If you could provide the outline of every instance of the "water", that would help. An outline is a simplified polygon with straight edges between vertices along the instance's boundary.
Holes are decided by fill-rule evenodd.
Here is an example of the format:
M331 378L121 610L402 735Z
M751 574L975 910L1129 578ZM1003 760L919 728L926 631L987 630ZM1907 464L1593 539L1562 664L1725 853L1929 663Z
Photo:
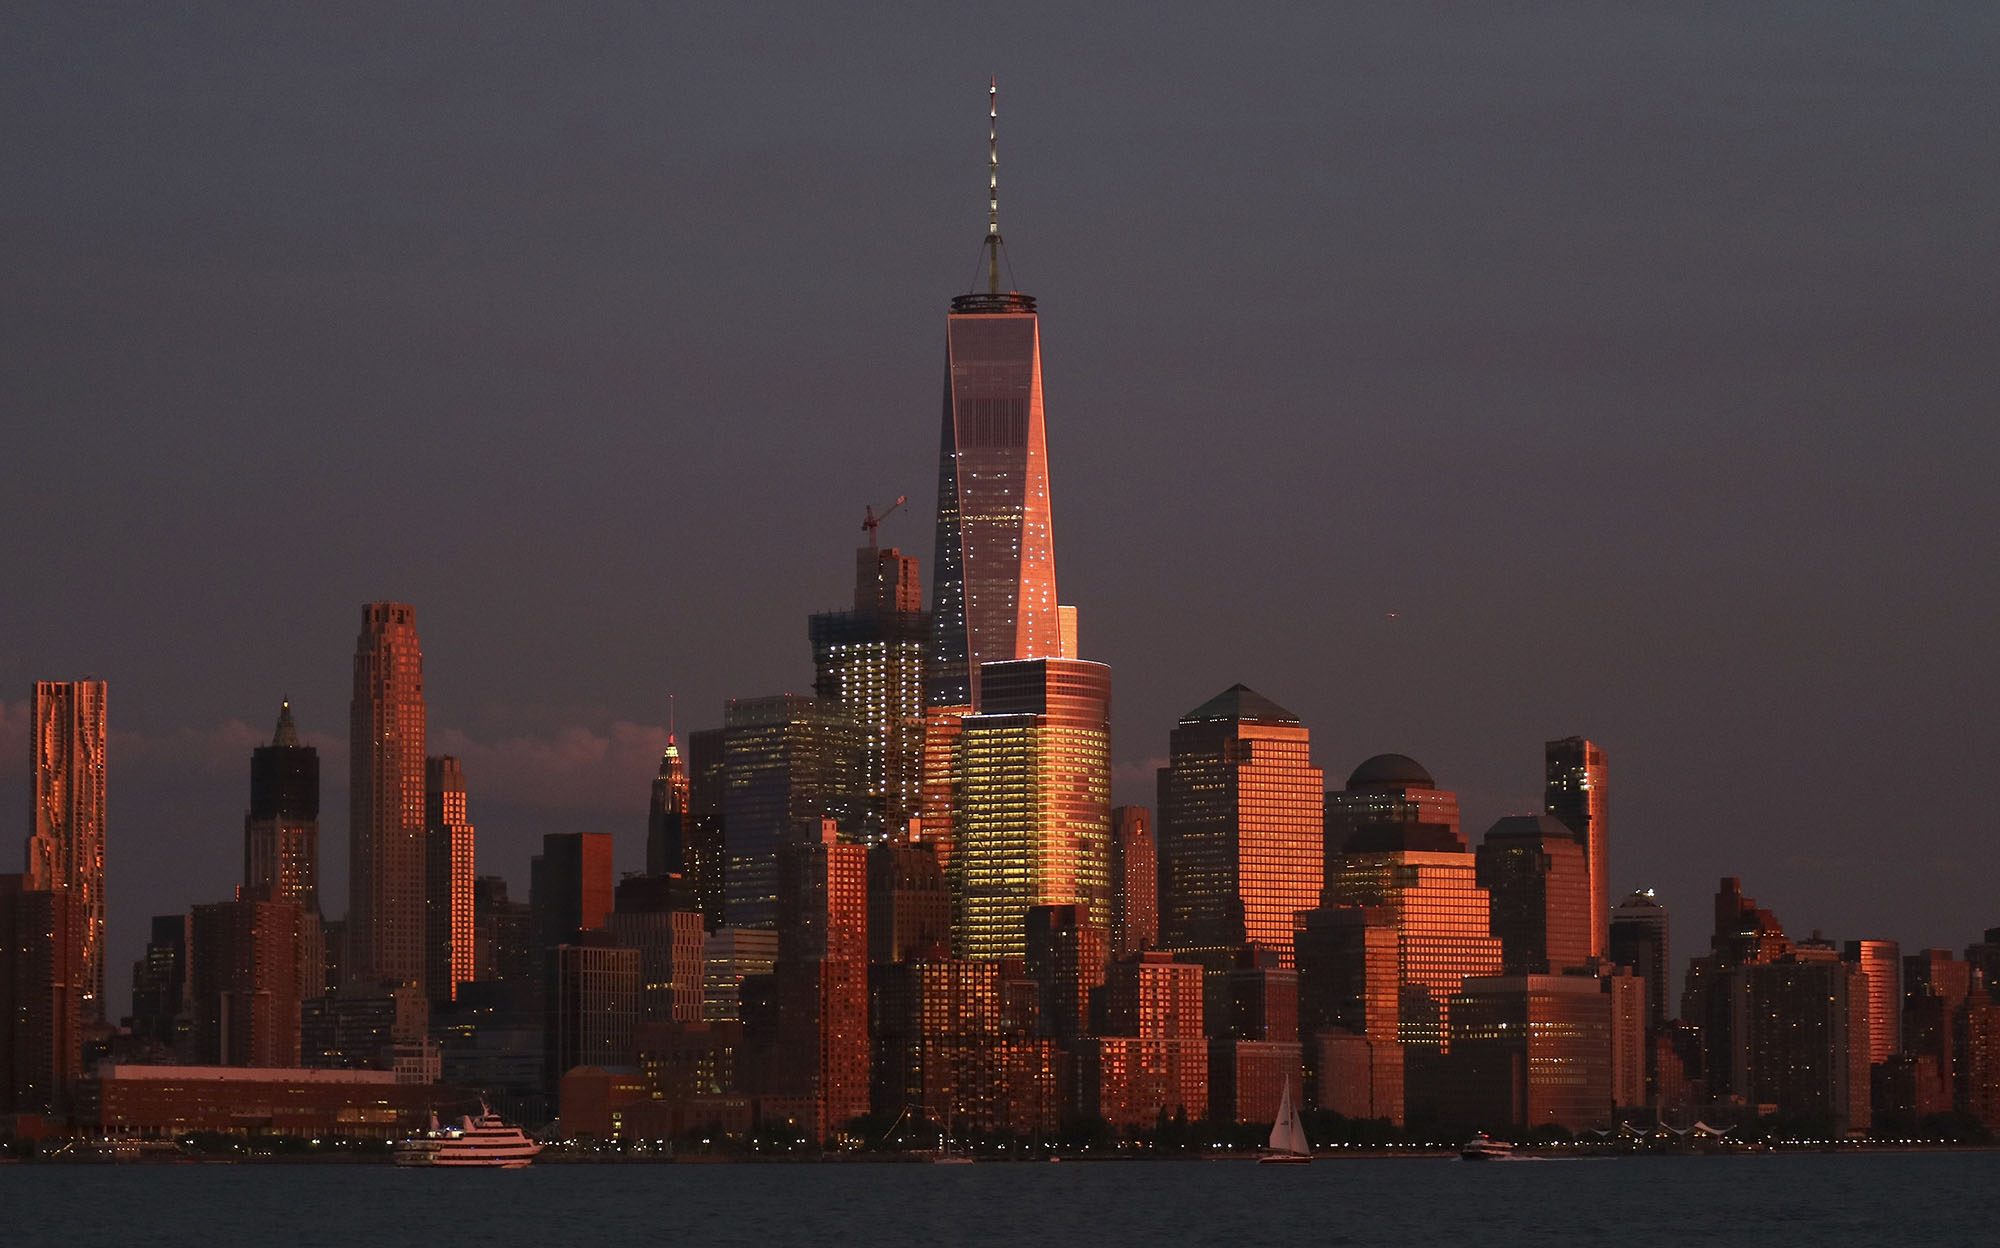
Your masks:
M1422 1245L1487 1248L1582 1244L1617 1245L1757 1244L1760 1248L2000 1244L2000 1152L1624 1158L1468 1164L1442 1159L1326 1159L1308 1167L1261 1167L1248 1161L991 1164L945 1167L912 1164L541 1166L514 1173L413 1171L384 1166L0 1166L0 1244L8 1248L128 1244L145 1248L276 1244L279 1248L534 1245L644 1246L1017 1245L1040 1240L1056 1248Z

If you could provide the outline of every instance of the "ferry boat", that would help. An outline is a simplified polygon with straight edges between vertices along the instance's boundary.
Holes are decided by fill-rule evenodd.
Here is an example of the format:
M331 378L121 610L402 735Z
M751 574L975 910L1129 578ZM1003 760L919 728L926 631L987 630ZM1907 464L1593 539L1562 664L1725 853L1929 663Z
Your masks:
M1279 1110L1268 1141L1268 1150L1258 1158L1260 1164L1303 1164L1312 1162L1312 1152L1291 1096L1291 1088L1289 1078L1285 1085Z
M528 1166L542 1148L517 1127L508 1125L482 1103L478 1117L463 1117L458 1126L439 1128L433 1118L432 1128L423 1134L398 1144L393 1155L398 1166L425 1166L517 1169Z
M1483 1132L1476 1135L1462 1147L1460 1154L1461 1158L1468 1161L1495 1160L1511 1159L1514 1146L1508 1142L1493 1140Z

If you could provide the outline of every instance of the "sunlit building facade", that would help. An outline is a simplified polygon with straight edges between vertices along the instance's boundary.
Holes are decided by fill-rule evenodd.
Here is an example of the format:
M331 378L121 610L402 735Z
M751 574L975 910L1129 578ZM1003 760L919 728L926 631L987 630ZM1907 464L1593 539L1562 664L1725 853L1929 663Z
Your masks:
M476 979L475 916L475 827L469 822L465 777L459 760L452 755L427 758L426 809L426 858L427 988L433 1001L455 1001L459 985Z
M1344 856L1325 887L1328 904L1379 907L1391 917L1398 932L1399 1036L1405 1044L1440 1046L1446 1043L1449 1002L1467 976L1496 976L1503 967L1502 943L1490 935L1490 895L1477 881L1475 860L1470 853L1401 852Z
M426 968L425 849L426 714L420 645L411 605L379 601L364 605L354 660L350 718L349 905L346 920L346 973L348 980L423 985Z
M844 706L864 733L861 780L864 822L869 839L907 834L911 820L921 814L925 708L924 669L930 638L929 616L922 609L917 559L870 546L857 550L854 607L850 611L815 614L808 619L818 698Z
M675 736L671 731L659 769L652 783L649 803L646 851L647 874L657 877L676 875L692 877L689 850L692 818L690 784L687 769Z
M1429 772L1414 760L1401 754L1379 754L1366 760L1351 773L1344 788L1325 795L1325 840L1328 880L1332 879L1335 858L1341 855L1398 852L1463 852L1467 847L1459 827L1458 803L1455 793L1437 788Z
M81 1010L85 1020L99 1020L107 1014L104 1000L106 805L107 685L102 681L36 681L30 703L32 819L26 850L25 888L29 890L63 890L71 893L83 916L83 972L81 982Z
M1902 1051L1902 1026L1901 956L1898 942L1890 940L1851 940L1844 947L1843 960L1858 967L1865 980L1869 1014L1869 1060L1871 1064L1887 1062Z
M1591 919L1591 956L1604 956L1607 946L1611 909L1607 824L1608 812L1607 766L1603 749L1580 736L1545 743L1545 811L1569 827L1582 847L1590 877Z
M1566 969L1584 965L1590 957L1590 880L1582 849L1566 826L1549 816L1514 816L1500 819L1490 828L1475 855L1477 882L1490 893L1492 935L1502 942L1505 975L1559 974Z
M1184 715L1171 733L1169 763L1158 772L1158 834L1162 946L1200 959L1217 976L1229 966L1235 951L1251 941L1277 952L1284 966L1291 965L1294 915L1318 903L1324 864L1324 776L1311 762L1309 733L1295 715L1239 683Z
M948 868L955 904L954 945L958 956L973 958L1023 957L1028 909L1038 905L1076 904L1084 907L1090 924L1105 929L1110 921L1110 670L1102 664L1062 659L1037 659L987 665L982 674L986 710L964 719L959 751L955 844Z
M1157 847L1151 824L1151 812L1142 806L1121 806L1112 809L1111 871L1112 889L1111 954L1116 959L1159 946Z

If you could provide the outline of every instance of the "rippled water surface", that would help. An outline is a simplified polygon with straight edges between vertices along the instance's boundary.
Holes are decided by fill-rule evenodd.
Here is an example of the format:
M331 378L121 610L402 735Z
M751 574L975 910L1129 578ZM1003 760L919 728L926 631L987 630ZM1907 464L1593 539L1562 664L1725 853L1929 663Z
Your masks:
M1324 1160L1308 1167L1262 1167L1246 1161L1001 1164L943 1167L910 1164L543 1166L512 1173L422 1172L383 1166L0 1166L0 1243L9 1248L125 1244L155 1248L206 1245L475 1245L756 1245L1012 1245L1041 1241L1057 1248L1139 1245L1443 1245L1488 1248L1557 1244L1810 1246L2000 1244L2000 1152L1552 1160L1470 1165L1452 1160Z

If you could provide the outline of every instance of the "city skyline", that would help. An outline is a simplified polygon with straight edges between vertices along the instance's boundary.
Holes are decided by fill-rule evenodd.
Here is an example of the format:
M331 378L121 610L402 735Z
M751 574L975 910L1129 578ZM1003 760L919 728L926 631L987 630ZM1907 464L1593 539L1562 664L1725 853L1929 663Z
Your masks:
M1760 361L1730 398L1684 389L1685 409L1645 394L1669 361L1735 356L1718 341L1612 335L1606 382L1584 379L1585 402L1559 399L1565 350L1606 344L1549 319L1551 294L1514 269L1474 276L1498 245L1452 216L1445 266L1367 205L1336 197L1387 269L1337 240L1323 274L1347 273L1393 313L1380 330L1331 305L1333 367L1273 322L1268 261L1233 279L1172 248L1200 300L1119 297L1141 243L1190 242L1193 224L1269 221L1225 200L1186 201L1159 236L1078 172L1110 141L1054 67L1000 59L1011 92L1010 222L1025 280L1056 316L1054 489L1063 495L1065 584L1084 610L1085 652L1117 670L1114 801L1146 803L1175 715L1220 687L1244 681L1299 712L1329 777L1387 749L1417 756L1466 801L1465 829L1540 810L1538 743L1582 732L1618 759L1618 838L1609 895L1651 884L1672 906L1696 909L1716 874L1742 874L1792 920L1849 937L1956 946L1987 924L1978 896L1919 892L1990 840L1991 816L1955 785L1937 824L1912 832L1917 852L1889 865L1864 858L1893 791L1862 764L1917 739L1972 790L1991 754L1991 664L1965 645L1995 586L1965 535L1993 531L1983 494L1873 438L1867 402L1822 411L1795 371L1826 366L1849 321L1807 341L1747 339ZM907 491L919 499L884 542L922 552L935 397L934 304L962 278L967 197L925 188L908 205L913 228L860 301L888 312L859 337L787 327L807 371L852 348L856 449L808 430L809 395L763 381L749 390L784 418L740 429L789 497L737 505L674 482L687 510L626 501L631 479L591 492L605 446L637 431L670 436L724 479L743 466L649 378L627 393L579 389L555 338L554 387L503 372L566 413L615 398L567 444L515 402L492 427L470 421L485 400L393 353L362 376L442 403L380 484L401 498L444 468L443 435L486 431L509 478L471 473L470 493L416 514L420 530L469 540L467 572L401 548L367 518L336 524L352 494L336 439L302 457L284 556L239 557L234 590L258 605L239 614L173 610L178 585L212 594L213 573L128 531L64 535L98 571L77 583L19 546L5 570L43 587L43 605L9 617L0 688L11 757L28 682L98 673L119 688L110 748L111 1001L152 915L225 895L237 872L242 760L277 697L289 697L333 776L349 761L337 729L353 604L391 597L423 611L434 664L432 752L461 756L481 819L481 870L523 883L532 840L545 826L616 833L620 866L637 866L666 695L677 692L690 727L718 727L724 697L811 688L799 617L840 601L856 512ZM294 387L268 370L259 391L201 371L192 394L221 396L220 415L190 418L162 476L195 485L165 525L224 541L225 477L280 477L232 432ZM1463 280L1478 318L1516 296L1542 311L1547 341L1471 336L1474 364L1510 343L1524 350L1522 392L1397 391L1395 377L1454 359L1418 349L1435 325L1410 309ZM1934 254L1911 244L1860 272L1838 315L1952 308L1983 239L1948 229ZM917 180L958 187L978 156L971 103L987 74L955 64L922 87L937 124L890 120L885 132L923 157ZM1925 359L1940 363L1915 420L1952 421L1992 392L1989 375L1951 356L1970 322L1957 312L1930 357L1878 339L1876 391ZM139 256L208 272L223 308L245 309L263 271L132 230ZM1780 161L1769 194L1729 202L1768 228L1814 220L1803 205L1822 177ZM1328 166L1383 184L1390 120L1351 110L1355 137ZM25 433L23 508L44 488L29 475L63 447L97 446L102 417ZM1194 470L1148 451L1153 412L1182 443L1225 410L1235 428ZM761 582L722 577L728 593L628 602L599 582L713 583L721 561L755 565ZM191 392L116 370L111 412L143 416ZM1821 272L1786 252L1769 291L1745 286L1720 306L1746 316ZM646 304L589 263L567 300L625 316ZM1196 342L1226 318L1188 323L1194 304L1232 309L1257 332L1193 364ZM1980 194L1990 173L1950 172L1951 141L1938 135L1911 155L1923 176ZM341 895L338 782L322 815L323 895ZM750 308L698 265L689 279L727 327ZM66 367L56 353L26 392L59 416ZM515 343L526 329L474 316L452 341ZM602 562L575 559L578 509L610 533ZM1678 605L1603 566L1622 561L1692 592ZM111 478L161 496L128 452L103 447ZM885 257L872 241L861 257L819 256L815 273L859 274ZM73 250L52 245L27 284L75 276ZM1081 254L1112 220L1134 236L1093 265ZM1887 76L1935 50L1892 42L1881 56ZM1401 507L1411 490L1453 519L1427 527ZM1632 268L1601 232L1582 239L1588 258ZM1875 219L1836 195L1827 210L1851 232ZM1198 144L1215 166L1258 188L1255 168ZM0 773L0 803L27 805L18 764ZM735 412L696 369L693 407ZM753 142L774 119L753 109L728 140ZM1626 205L1649 181L1625 169L1610 198ZM658 332L699 339L701 325L675 310ZM222 321L253 356L277 340ZM840 204L869 202L851 180L830 180ZM1848 266L1871 255L1867 237L1843 236ZM512 511L504 481L523 485L533 518ZM1662 246L1708 237L1699 216ZM477 281L513 271L458 258ZM1280 228L1272 236L1326 247L1325 236ZM1607 412L1652 434L1603 432ZM1953 640L1974 657L1965 672L1945 662ZM1278 362L1302 373L1301 392L1276 380ZM1456 43L1426 66L1479 56ZM1823 41L1805 49L1809 67L1827 73ZM1500 181L1520 208L1536 186ZM1201 401L1172 400L1162 371ZM1721 440L1724 411L1751 417ZM1869 145L1904 133L1877 120ZM43 521L9 510L31 540ZM88 194L58 178L46 197ZM1297 576L1300 548L1326 555ZM754 276L770 303L787 287ZM183 341L153 325L138 340Z

